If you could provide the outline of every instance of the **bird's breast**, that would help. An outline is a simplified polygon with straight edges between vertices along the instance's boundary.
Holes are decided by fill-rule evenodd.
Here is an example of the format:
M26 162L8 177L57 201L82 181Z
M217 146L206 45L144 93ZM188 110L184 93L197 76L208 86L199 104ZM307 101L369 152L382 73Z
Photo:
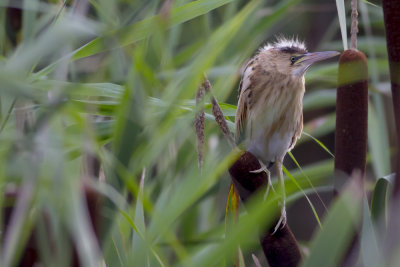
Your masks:
M253 89L254 98L249 103L249 113L247 125L247 142L248 150L257 156L266 165L277 160L283 159L284 156L296 140L301 132L302 128L302 100L304 93L304 79L297 80L287 76L281 77L269 82L260 83L260 86L255 86Z

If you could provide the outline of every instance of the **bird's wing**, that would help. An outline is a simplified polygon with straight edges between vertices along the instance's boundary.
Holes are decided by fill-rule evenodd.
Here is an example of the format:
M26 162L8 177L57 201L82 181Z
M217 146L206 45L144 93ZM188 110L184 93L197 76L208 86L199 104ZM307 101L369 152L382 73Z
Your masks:
M290 145L288 149L290 151L295 145L297 141L301 136L303 129L303 114L301 111L299 118L298 123L297 121L297 126L295 131Z
M241 143L244 139L247 115L247 106L246 95L248 94L248 90L244 91L240 94L237 109L235 121L235 139L237 144Z
M239 97L236 115L235 122L235 139L237 144L241 143L244 139L246 126L246 122L248 110L248 96L250 92L250 77L252 74L252 65L254 61L252 59L246 66L239 86L238 93Z

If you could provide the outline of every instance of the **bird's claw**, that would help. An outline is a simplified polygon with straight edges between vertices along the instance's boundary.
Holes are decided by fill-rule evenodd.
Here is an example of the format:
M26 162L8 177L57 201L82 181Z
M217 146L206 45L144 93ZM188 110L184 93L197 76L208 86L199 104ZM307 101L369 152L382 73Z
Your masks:
M254 170L248 172L252 173L261 173L265 171L267 172L269 170L265 167L267 166L262 165L264 166L261 166L261 168Z
M286 212L285 205L283 205L281 211L281 215L279 220L275 227L273 232L272 235L274 235L277 231L279 229L283 229L285 226L287 222L287 217Z

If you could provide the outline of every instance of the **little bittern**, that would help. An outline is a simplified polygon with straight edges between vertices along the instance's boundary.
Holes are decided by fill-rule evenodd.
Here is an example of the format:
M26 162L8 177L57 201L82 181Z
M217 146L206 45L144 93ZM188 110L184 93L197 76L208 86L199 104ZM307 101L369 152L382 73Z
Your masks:
M302 133L303 125L302 102L305 90L305 73L313 63L341 54L333 51L308 53L304 44L296 40L281 39L276 42L262 47L259 51L246 65L239 88L239 97L235 123L235 137L238 144L242 142L246 149L257 157L263 167L252 172L267 171L269 188L272 186L268 169L275 165L281 192L281 216L274 230L276 231L282 223L282 227L286 224L285 193L282 166L283 159L287 152L291 150Z

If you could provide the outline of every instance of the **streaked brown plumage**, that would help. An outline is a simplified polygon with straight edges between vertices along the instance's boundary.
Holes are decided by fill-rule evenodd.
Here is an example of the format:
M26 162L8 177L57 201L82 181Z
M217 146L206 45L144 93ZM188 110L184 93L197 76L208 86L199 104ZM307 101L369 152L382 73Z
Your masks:
M305 82L304 75L307 69L315 62L338 55L338 52L326 52L308 53L303 43L293 40L279 39L276 43L263 47L246 65L239 88L239 97L235 125L235 136L237 143L243 144L246 150L255 155L264 167L253 172L267 171L275 163L279 181L281 186L282 202L281 218L277 226L286 224L285 198L282 169L282 161L287 152L291 150L302 133L303 125L302 102L305 90Z

